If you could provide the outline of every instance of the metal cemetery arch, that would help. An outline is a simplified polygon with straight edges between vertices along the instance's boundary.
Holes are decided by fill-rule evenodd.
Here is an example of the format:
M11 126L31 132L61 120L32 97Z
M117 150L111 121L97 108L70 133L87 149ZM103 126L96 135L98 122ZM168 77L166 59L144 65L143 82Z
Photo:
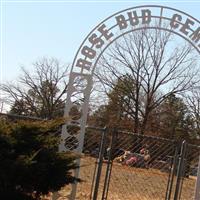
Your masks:
M82 43L76 54L73 62L69 80L69 84L67 96L67 100L64 115L70 120L62 128L61 141L59 148L60 151L64 151L68 150L80 153L82 152L88 109L89 98L92 86L92 78L94 71L99 59L103 53L115 40L128 33L142 29L158 29L171 32L181 37L187 41L200 53L200 21L189 15L179 10L165 6L151 5L144 5L131 8L120 11L107 18L95 27L88 35ZM76 133L70 131L70 126L76 124L81 128L77 128ZM74 184L72 198L73 200L75 197L76 186ZM76 177L79 173L78 169L74 172ZM80 97L83 101L79 101Z

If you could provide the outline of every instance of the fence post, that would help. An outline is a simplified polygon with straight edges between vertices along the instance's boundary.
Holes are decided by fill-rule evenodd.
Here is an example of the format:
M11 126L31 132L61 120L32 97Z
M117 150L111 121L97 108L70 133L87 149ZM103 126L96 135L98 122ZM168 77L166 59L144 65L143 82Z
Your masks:
M174 143L175 149L174 158L175 159L171 160L171 169L169 174L168 183L167 187L165 200L170 200L171 196L172 190L174 179L175 173L176 175L177 166L176 166L178 162L178 146L176 142Z
M96 177L94 189L93 198L91 199L96 200L98 196L99 185L101 176L101 175L103 163L103 158L105 150L106 138L107 128L104 128L103 131L102 135L100 148L98 162L97 172Z
M176 185L174 197L174 200L178 200L178 199L180 195L180 189L181 181L183 174L184 164L185 164L184 162L186 150L186 143L185 139L182 143L181 148L181 152L179 158L177 173Z
M105 177L103 190L102 195L102 200L106 200L107 198L109 186L112 169L113 159L113 151L116 149L114 148L115 146L116 135L117 131L115 127L112 131L112 135L111 140L110 149L107 162L107 166L106 173Z

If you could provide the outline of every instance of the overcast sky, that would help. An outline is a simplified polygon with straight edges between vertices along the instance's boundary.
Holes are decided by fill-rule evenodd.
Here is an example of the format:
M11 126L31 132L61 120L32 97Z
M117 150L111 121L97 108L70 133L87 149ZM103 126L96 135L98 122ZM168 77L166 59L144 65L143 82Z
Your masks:
M39 1L11 1L7 0L1 2L1 65L1 82L13 80L20 74L20 66L24 66L29 69L31 69L31 63L44 56L55 57L66 63L72 63L73 58L79 46L86 36L91 30L93 28L105 18L123 9L140 5L166 5L183 11L200 20L200 1L138 1L98 1L70 1L57 1L51 2Z

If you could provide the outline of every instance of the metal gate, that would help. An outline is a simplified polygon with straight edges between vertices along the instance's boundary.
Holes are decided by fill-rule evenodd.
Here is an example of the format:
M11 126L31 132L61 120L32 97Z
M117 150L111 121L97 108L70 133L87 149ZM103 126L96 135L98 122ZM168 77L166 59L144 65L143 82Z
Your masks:
M80 172L80 178L82 179L82 183L78 183L78 185L75 199L86 200L172 200L189 200L194 199L196 181L200 150L199 146L189 144L184 141L175 141L153 136L140 135L128 132L121 131L114 129L87 127L84 143L83 154L81 159Z
M107 199L112 200L121 199L132 200L159 200L163 199L168 200L172 199L177 200L179 199L188 200L194 199L194 193L196 178L197 168L199 157L199 147L194 145L188 144L184 141L179 141L179 142L157 137L140 135L122 131L112 130L112 131L105 129L101 141L101 146L98 159L98 165L94 175L94 180L90 198L94 200L98 199L105 200Z

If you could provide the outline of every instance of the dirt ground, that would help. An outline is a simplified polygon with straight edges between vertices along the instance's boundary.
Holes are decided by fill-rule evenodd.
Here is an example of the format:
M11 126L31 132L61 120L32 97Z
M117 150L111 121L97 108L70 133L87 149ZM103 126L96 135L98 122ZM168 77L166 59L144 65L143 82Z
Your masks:
M165 198L167 184L168 178L168 174L163 172L157 169L146 169L124 166L114 162L113 166L109 188L108 196L107 200L164 200ZM90 198L92 182L95 165L95 159L90 157L83 157L81 164L80 176L83 181L82 183L78 184L78 191L76 197L77 200L89 200ZM181 200L192 200L194 196L195 181L195 177L192 177L184 179L183 184L182 191ZM71 189L70 185L63 188L59 191L57 195L59 196L58 200L64 200L68 199ZM103 166L100 184L99 191L97 199L101 199L102 192L106 167L106 163ZM171 190L174 191L174 188Z

